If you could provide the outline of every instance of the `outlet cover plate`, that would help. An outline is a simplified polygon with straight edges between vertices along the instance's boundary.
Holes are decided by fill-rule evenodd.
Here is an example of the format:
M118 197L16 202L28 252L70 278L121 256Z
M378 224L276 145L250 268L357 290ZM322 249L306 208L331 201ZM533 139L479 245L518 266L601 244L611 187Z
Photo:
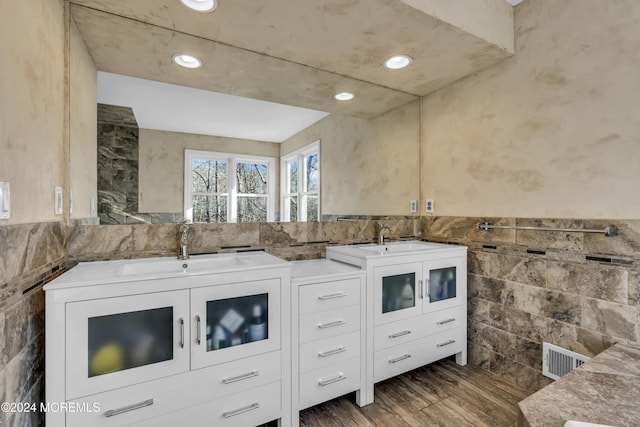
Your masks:
M427 213L433 213L435 212L434 199L427 199L425 203L425 208Z
M54 210L56 215L61 215L63 212L63 198L62 187L55 187L54 196Z

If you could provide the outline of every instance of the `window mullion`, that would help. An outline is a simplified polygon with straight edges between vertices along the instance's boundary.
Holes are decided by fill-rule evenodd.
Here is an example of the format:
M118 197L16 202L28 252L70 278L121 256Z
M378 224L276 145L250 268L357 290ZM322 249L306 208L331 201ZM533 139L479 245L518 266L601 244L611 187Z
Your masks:
M230 158L229 161L228 175L227 178L229 195L228 212L228 222L235 223L237 222L237 200L238 194L237 190L236 167L236 158Z

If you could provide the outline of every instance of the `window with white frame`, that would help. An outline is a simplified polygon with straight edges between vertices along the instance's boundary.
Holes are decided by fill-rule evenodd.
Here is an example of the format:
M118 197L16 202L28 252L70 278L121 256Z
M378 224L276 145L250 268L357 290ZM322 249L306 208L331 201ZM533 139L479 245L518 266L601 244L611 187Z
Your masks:
M275 214L274 200L275 194L275 159L273 158L191 150L185 150L185 179L184 216L195 223L234 222L254 222L273 221Z
M318 140L297 151L282 157L281 162L282 221L320 221L320 141Z

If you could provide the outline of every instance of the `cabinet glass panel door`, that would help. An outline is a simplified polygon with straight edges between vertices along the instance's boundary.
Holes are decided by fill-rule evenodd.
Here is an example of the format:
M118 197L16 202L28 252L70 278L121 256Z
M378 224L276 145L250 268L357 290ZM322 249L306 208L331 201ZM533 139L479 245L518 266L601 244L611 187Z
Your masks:
M118 388L187 371L189 367L188 348L184 347L188 340L189 290L181 290L84 301L69 303L66 310L66 335L73 338L66 342L67 399L71 399Z
M380 267L374 268L374 281L375 285L374 294L374 302L375 306L374 317L376 324L380 324L394 321L421 314L422 310L421 295L422 289L421 285L422 281L422 263L409 263L405 264Z
M206 302L206 351L212 351L220 350L230 347L268 339L269 293L215 300Z
M466 296L466 277L458 272L464 271L459 258L449 259L425 262L425 272L428 296L425 300L425 311L429 311L446 308L458 305Z
M228 284L192 289L191 300L194 332L191 337L191 346L192 368L196 369L207 366L231 361L281 348L279 332L281 319L280 300L280 279L271 279L243 283Z

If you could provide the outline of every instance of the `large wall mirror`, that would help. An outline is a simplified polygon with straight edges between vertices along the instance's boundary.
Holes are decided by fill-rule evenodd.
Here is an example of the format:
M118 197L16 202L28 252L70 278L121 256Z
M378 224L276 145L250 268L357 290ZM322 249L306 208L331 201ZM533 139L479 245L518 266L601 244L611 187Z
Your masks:
M99 190L127 213L103 218L103 223L174 222L184 217L185 150L233 154L232 166L245 165L259 175L259 165L251 158L275 158L273 179L275 215L260 218L268 220L292 220L291 193L282 193L280 181L288 179L280 161L319 140L319 219L339 215L410 215L410 201L419 199L420 175L420 96L509 56L504 48L416 9L403 0L337 3L332 1L307 2L276 0L265 3L248 0L219 1L217 9L207 14L189 10L176 0L71 0L71 145L70 149L71 187L78 199L83 194L82 164L90 161L85 139L73 137L83 126L73 124L91 83L99 88L98 139L104 155L98 163L97 180L113 180L112 190ZM197 106L208 93L273 104L274 108L265 121L278 136L269 136L264 121L253 120L247 103L236 109L234 119L227 115L235 101L228 100L220 113L197 114ZM166 85L176 90L165 96L179 110L186 110L185 99L196 105L191 126L167 128L146 123L168 123L153 89ZM203 131L201 124L213 121L236 122L245 134L229 134ZM399 52L414 57L411 66L399 71L383 67L385 59ZM173 59L179 53L202 60L202 67L191 69L178 66ZM137 97L134 103L109 98L119 92ZM335 93L350 92L356 96L347 102L334 99ZM132 167L134 146L137 150L137 182ZM135 80L147 83L138 93L133 89ZM91 206L91 217L101 209L96 200ZM238 218L239 204L225 219ZM111 80L112 85L104 92L103 81ZM214 161L208 173L220 165ZM158 113L153 121L147 115ZM300 111L305 119L295 118Z

